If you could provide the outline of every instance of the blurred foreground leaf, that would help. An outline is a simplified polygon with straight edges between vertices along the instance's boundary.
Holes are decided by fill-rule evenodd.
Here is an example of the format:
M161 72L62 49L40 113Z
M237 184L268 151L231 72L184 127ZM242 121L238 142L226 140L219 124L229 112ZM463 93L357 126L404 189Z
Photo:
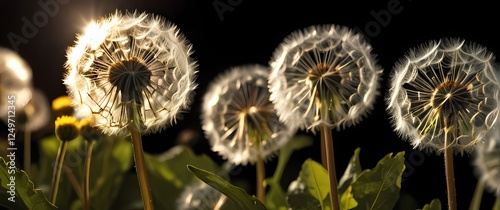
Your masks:
M0 207L5 207L9 209L16 210L22 210L24 209L29 210L33 209L42 210L48 210L57 209L57 207L51 204L40 189L34 189L33 183L25 172L16 168L14 164L10 164L10 162L6 162L1 156L0 158L0 185L2 189L0 192L0 198L2 202L0 203Z
M230 199L242 210L265 210L266 208L255 196L251 196L242 189L233 185L221 177L215 174L205 170L195 167L191 165L187 165L188 170L192 172L197 177L201 180L219 191L225 195Z

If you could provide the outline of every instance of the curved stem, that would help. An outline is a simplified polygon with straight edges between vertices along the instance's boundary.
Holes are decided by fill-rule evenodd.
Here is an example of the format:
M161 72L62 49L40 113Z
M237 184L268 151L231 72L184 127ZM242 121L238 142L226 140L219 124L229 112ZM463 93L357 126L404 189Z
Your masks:
M140 133L134 129L130 129L131 135L132 135L133 151L137 174L142 198L145 210L153 210L153 201L149 181L148 179L146 166L143 149L142 144L142 139Z
M24 137L24 169L26 173L30 176L32 175L31 172L31 133L29 129L27 124L25 124Z
M456 192L455 179L454 171L453 154L453 150L449 143L449 128L447 124L445 119L445 130L444 145L445 149L444 151L445 165L446 179L447 187L448 209L451 210L456 210L457 208Z
M63 164L63 169L66 175L67 176L70 183L74 189L76 194L77 194L77 196L81 201L85 200L83 198L83 192L81 188L80 184L76 178L71 168L65 164Z
M340 210L339 199L338 201L337 182L335 165L334 152L334 147L333 142L332 133L331 129L327 126L321 124L320 129L320 130L322 138L321 138L324 142L324 148L321 149L324 150L327 168L328 173L330 182L330 193L331 209L334 210Z
M55 165L52 178L51 191L51 202L55 205L57 197L58 190L61 172L62 172L63 163L64 161L68 142L63 140L59 146L58 152L56 156Z
M480 179L479 179L476 186L469 210L479 210L480 208L482 197L484 190L485 184L484 180Z
M84 209L86 210L90 210L90 173L91 159L93 148L95 141L86 141L87 146L84 167Z

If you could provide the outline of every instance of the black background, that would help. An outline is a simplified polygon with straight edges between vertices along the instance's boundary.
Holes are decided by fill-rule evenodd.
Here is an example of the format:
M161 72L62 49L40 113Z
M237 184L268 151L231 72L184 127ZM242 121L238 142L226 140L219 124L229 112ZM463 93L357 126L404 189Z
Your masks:
M293 31L317 24L336 24L354 28L366 35L380 64L384 69L381 92L373 111L358 125L334 133L334 138L338 176L342 174L355 148L361 147L361 163L364 168L373 168L380 158L391 152L405 151L408 160L406 166L412 169L405 172L402 190L414 197L421 207L435 198L440 198L444 208L446 201L446 187L444 173L443 157L415 151L392 130L383 99L387 88L388 76L394 63L410 48L425 42L445 37L461 37L484 46L496 54L500 53L499 14L495 6L481 1L460 2L452 1L433 2L416 0L344 1L311 0L296 2L287 1L223 0L188 1L182 0L102 2L98 1L70 0L64 4L60 4L53 17L47 16L46 22L37 28L37 32L17 46L18 53L32 66L35 87L45 92L50 101L64 94L66 90L62 83L66 48L74 43L76 33L81 33L86 23L116 10L143 11L161 15L176 24L193 46L193 57L199 65L195 99L189 112L176 124L160 133L143 136L144 147L147 152L158 153L165 151L176 143L176 137L183 129L193 129L201 134L200 115L200 103L207 86L216 75L233 66L256 63L267 65L274 50L287 35ZM44 9L38 4L49 0L34 1L0 1L0 46L16 49L8 37L8 33L26 37L23 33L24 20L32 21ZM471 156L455 156L456 179L459 209L467 209L476 183L476 177L471 166ZM313 146L294 153L283 180L284 187L297 176L302 161L309 157L319 161L319 138L304 132L304 134L313 136L316 140ZM250 192L254 181L254 169L250 166L241 166L233 174L235 180L247 179ZM195 151L208 154L219 162L223 162L220 157L211 152L206 139L201 135ZM485 193L484 209L491 208L493 195ZM277 161L268 161L267 170L270 176ZM50 134L49 130L42 130L34 134L35 138ZM230 10L219 11L213 6L216 2ZM377 20L377 14L390 14L383 20ZM391 14L389 9L395 5L398 11Z

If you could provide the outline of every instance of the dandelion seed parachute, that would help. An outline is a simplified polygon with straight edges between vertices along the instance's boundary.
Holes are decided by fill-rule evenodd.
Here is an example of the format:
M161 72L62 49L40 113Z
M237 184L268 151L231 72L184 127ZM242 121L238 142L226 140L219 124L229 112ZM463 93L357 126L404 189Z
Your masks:
M347 27L334 25L318 25L291 33L275 51L270 63L272 70L268 80L271 93L271 100L275 105L280 119L288 124L293 124L303 129L315 131L319 129L321 124L339 129L356 124L372 110L375 99L379 93L378 88L382 68L376 63L375 56L371 52L371 47L360 34L356 34ZM326 106L326 111L320 112L320 104Z
M246 65L244 66L234 67L218 77L211 83L203 99L202 114L203 129L212 146L212 150L219 153L223 157L236 165L249 163L254 164L257 160L257 153L265 160L271 157L279 149L284 146L296 132L296 127L290 126L280 122L273 105L269 100L270 94L267 85L267 78L269 73L269 69L260 65Z
M484 47L458 38L444 38L437 41L431 41L411 50L394 65L391 75L390 88L386 100L394 128L401 136L410 141L415 148L434 150L439 153L444 150L445 128L449 129L450 146L455 153L471 152L476 144L481 143L482 139L498 119L499 81L495 75L497 70L494 63L494 55Z
M138 109L140 120L140 132L144 134L159 131L169 123L173 124L180 115L187 109L192 100L193 90L198 86L194 82L197 66L191 57L192 51L191 46L175 25L161 17L146 13L130 12L122 13L118 11L88 25L86 32L77 36L76 44L68 49L66 66L67 70L64 81L76 111L75 115L84 118L91 117L96 127L100 128L105 134L124 134L125 129L132 121L134 109Z

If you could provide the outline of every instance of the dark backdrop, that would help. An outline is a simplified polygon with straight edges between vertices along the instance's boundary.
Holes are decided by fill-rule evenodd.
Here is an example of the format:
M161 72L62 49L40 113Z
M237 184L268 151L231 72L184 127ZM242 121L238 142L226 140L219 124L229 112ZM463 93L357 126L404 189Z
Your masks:
M479 1L460 2L450 1L392 0L372 1L340 1L312 0L296 2L288 1L222 0L187 1L183 0L109 1L105 2L90 0L41 0L37 1L0 1L0 46L15 49L32 67L35 87L45 92L50 101L63 94L66 90L62 83L66 48L74 42L76 33L80 33L88 21L118 10L145 11L162 15L177 25L194 47L193 57L199 65L196 94L190 111L175 125L158 134L144 136L144 150L153 153L160 153L173 146L180 131L188 128L201 133L200 118L200 101L209 82L219 73L233 66L252 63L267 64L275 48L292 31L316 24L332 23L355 28L367 36L380 65L384 68L382 91L386 91L387 78L393 65L409 48L430 40L445 37L461 37L485 46L494 53L500 53L499 25L498 10L495 6ZM414 151L407 142L402 141L391 127L381 94L372 113L356 126L334 133L337 168L340 177L356 146L361 148L361 162L364 168L372 168L378 160L390 152L406 151L408 169L402 184L402 190L415 197L421 206L437 197L446 203L443 157ZM455 157L459 205L463 209L468 207L477 180L470 165L471 156ZM312 147L294 153L284 178L284 187L297 176L302 161L310 156L319 161L319 139L315 136L316 142ZM254 182L254 167L239 167L233 174L236 180L247 178L251 186ZM197 152L207 153L219 163L223 159L211 152L206 139L202 134L196 147ZM34 23L33 17L37 22L36 30L29 33L23 32L24 25ZM8 38L14 35L23 37L22 43L14 43ZM272 159L267 165L269 176L277 162ZM34 134L35 138L47 135L51 131L43 130ZM492 206L491 194L486 194L485 206ZM47 2L56 3L46 10Z

